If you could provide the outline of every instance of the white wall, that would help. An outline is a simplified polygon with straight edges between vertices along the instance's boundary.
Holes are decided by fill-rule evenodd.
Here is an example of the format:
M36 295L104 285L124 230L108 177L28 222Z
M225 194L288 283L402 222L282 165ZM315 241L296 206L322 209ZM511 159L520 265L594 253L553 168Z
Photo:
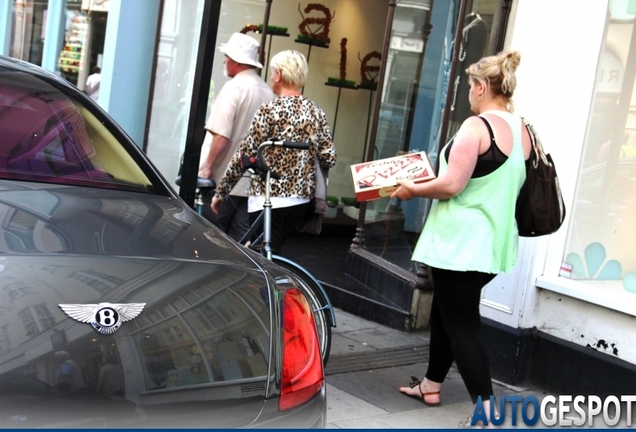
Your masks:
M636 347L633 342L633 334L636 329L636 317L601 307L585 301L579 300L548 290L541 290L538 294L533 310L533 317L538 330L567 341L583 346L588 346L612 357L636 364Z
M567 207L571 209L591 103L595 77L606 22L607 0L518 0L514 4L505 48L521 51L521 63L517 73L518 85L514 98L517 113L527 117L534 123L546 149L553 157L558 170ZM482 315L514 327L535 328L556 337L583 346L587 346L632 363L636 363L636 347L628 342L636 324L635 317L565 295L554 290L566 291L578 282L558 277L566 240L568 225L567 221L555 235L537 239L521 239L520 262L512 275L503 275L494 280L482 303ZM490 299L498 297L509 300L509 311L494 309L488 305ZM507 297L501 294L502 290L512 291ZM501 280L511 282L505 287ZM599 341L608 343L606 349ZM537 288L536 284L548 288Z

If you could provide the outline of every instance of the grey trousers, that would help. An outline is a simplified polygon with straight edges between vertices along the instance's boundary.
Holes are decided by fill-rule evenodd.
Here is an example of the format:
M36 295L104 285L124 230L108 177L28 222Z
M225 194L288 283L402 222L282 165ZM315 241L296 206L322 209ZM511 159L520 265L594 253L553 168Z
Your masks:
M239 196L228 196L223 202L218 214L214 214L211 210L210 205L214 194L214 190L210 190L204 195L203 202L203 216L235 240L239 241L251 226L247 209L248 198Z

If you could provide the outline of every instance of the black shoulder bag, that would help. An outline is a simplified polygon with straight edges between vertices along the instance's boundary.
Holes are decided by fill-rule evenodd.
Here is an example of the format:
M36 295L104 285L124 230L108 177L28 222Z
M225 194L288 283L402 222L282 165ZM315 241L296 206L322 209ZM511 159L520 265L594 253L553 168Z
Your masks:
M566 211L560 188L559 181L553 161L550 154L545 154L540 140L532 125L524 117L523 122L529 133L532 145L532 151L530 157L526 162L526 179L517 198L515 216L518 227L519 235L525 237L533 237L551 234L557 231L563 223Z

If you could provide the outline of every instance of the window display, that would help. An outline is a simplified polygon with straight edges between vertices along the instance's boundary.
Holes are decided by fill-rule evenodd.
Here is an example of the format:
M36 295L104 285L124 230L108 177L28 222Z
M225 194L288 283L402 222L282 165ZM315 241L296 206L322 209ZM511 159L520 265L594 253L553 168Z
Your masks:
M633 20L627 21L615 18L609 22L603 49L598 68L594 98L573 206L572 218L562 265L561 276L608 288L615 293L636 293L636 258L634 254L633 239L636 225L632 216L636 208L636 100L634 96L636 49L631 41L636 30Z
M78 78L82 61L83 50L86 39L87 27L88 25L86 15L78 11L69 11L68 27L66 32L64 45L58 62L58 66L62 77L63 77L74 84L78 85Z

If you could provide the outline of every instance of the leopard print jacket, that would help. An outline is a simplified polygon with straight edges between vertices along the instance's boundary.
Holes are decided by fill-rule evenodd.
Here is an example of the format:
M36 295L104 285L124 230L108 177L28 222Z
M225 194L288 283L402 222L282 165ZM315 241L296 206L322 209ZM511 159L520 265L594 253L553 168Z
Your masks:
M282 177L278 179L271 179L271 197L313 198L316 186L315 154L323 168L328 169L336 165L336 152L325 113L312 101L301 95L279 97L262 105L257 111L247 134L229 164L225 174L216 190L216 196L226 198L243 174L240 162L241 153L256 157L258 146L263 142L274 137L283 140L297 142L307 142L311 144L309 150L285 149L278 147L271 147L265 151L268 165ZM258 176L253 176L247 192L250 196L265 195L264 183Z

